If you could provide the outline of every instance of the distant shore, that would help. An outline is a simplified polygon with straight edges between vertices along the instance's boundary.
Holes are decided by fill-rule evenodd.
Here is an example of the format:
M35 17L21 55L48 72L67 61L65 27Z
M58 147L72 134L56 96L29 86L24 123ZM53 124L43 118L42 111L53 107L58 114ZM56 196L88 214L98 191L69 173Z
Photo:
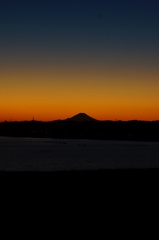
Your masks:
M135 120L131 121L81 121L83 122L78 121L64 120L60 120L49 122L36 121L9 122L5 121L0 123L0 136L21 137L47 138L72 139L89 139L110 140L114 140L137 141L150 141L159 142L159 121L151 121L153 122L145 121L139 121Z

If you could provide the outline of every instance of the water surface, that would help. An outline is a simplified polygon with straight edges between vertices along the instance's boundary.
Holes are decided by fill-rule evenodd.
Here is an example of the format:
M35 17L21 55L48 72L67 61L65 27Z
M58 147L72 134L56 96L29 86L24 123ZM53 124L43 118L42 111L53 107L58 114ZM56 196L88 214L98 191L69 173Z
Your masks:
M159 168L159 142L139 142L117 141L89 140L60 139L48 139L26 138L16 138L0 137L0 171L44 171L67 170L87 170L110 169L145 168Z

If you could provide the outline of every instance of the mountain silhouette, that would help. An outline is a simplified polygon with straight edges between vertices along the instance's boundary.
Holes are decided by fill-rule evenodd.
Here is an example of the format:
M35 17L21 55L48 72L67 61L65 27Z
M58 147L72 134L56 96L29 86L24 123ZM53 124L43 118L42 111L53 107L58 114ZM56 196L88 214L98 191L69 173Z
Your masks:
M97 121L97 120L91 117L84 113L78 113L78 114L70 118L68 118L65 120L74 121L80 122L93 121Z

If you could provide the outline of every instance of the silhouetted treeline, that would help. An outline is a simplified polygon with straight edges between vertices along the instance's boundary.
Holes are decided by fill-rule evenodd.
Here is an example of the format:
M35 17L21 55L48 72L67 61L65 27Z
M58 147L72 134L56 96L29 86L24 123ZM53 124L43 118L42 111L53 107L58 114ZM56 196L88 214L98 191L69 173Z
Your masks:
M25 137L36 137L59 138L65 138L88 139L96 139L113 140L150 141L159 141L159 121L147 122L149 121L129 121L125 122L121 121L101 121L79 122L62 120L60 121L45 122L35 121L13 122L4 122L0 123L0 136Z

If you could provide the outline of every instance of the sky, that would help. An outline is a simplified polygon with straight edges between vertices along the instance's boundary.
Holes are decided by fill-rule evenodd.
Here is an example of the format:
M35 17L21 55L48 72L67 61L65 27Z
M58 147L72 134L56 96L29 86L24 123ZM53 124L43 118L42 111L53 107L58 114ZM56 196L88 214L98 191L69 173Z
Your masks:
M80 112L84 112L91 116L100 120L159 120L159 13L159 2L155 0L108 0L41 0L37 1L23 0L0 0L0 121L10 121L33 120L31 119L46 121L68 118Z

